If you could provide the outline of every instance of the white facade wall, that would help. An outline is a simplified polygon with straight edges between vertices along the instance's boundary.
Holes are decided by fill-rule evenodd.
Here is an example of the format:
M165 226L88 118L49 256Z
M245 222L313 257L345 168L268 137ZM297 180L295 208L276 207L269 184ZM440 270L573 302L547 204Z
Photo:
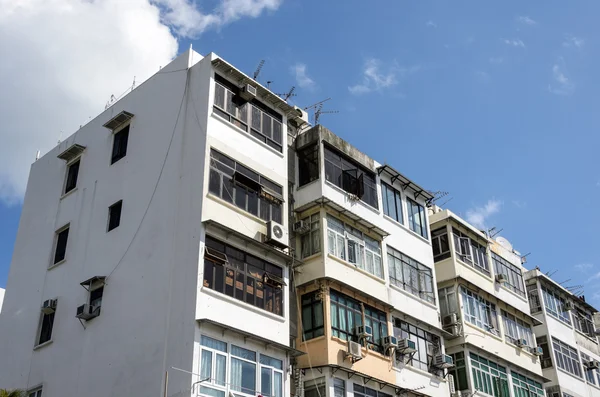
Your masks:
M208 197L208 154L212 145L287 188L285 169L285 154L277 155L212 116L213 70L211 61L217 58L213 53L203 57L192 51L182 55L32 165L7 286L8 293L0 319L0 357L12 358L0 365L0 387L28 389L42 385L44 396L163 395L165 372L169 371L169 388L182 391L196 381L200 361L197 354L200 329L197 319L207 318L247 330L247 324L267 324L265 328L253 325L249 331L282 344L289 345L289 312L277 319L213 291L204 291L202 287L205 220L214 220L250 237L257 237L245 229L264 233L265 225ZM101 315L82 326L75 316L76 308L86 301L87 292L78 284L93 276L108 276L104 290ZM111 166L112 133L102 125L123 110L133 113L126 156ZM74 143L84 146L76 189L61 198L66 172L65 162L55 157ZM51 342L35 349L42 301L51 298L58 298ZM55 231L69 222L70 230L65 261L49 270ZM119 200L123 200L120 227L106 233L108 207ZM273 351L268 354L286 356L282 350ZM276 264L286 266L280 257ZM289 298L286 291L284 307Z
M0 289L0 312L2 311L2 307L5 293L5 289L1 288Z

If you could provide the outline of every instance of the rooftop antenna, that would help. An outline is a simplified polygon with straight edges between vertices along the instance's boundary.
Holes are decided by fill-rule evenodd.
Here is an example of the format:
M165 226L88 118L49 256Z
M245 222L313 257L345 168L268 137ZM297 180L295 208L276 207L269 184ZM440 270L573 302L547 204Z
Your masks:
M545 273L547 277L552 278L552 276L558 271L556 270L552 271L549 271Z
M136 77L135 75L133 79L132 90L135 88L136 84Z
M435 191L437 192L432 192L432 194L434 197L431 201L431 203L435 203L438 200L450 194L446 191Z
M58 142L56 143L60 144L62 140L62 133L63 133L61 129L59 136Z
M493 238L503 231L503 229L495 230L498 228L494 227L488 230L488 234L490 235L490 238Z
M563 284L568 282L571 281L571 278L570 278L562 282L557 283L564 287Z
M453 200L454 197L450 197L450 198L440 205L440 207L442 207L443 208L446 204L452 200Z
M256 80L260 73L265 63L265 61L264 59L260 61L253 75L253 79Z
M297 95L294 93L295 87L296 86L292 86L290 90L287 93L283 94L276 94L279 95L284 101L288 102L287 101L290 97L294 97Z
M323 114L332 114L339 113L339 111L335 110L324 111L322 110L323 104L321 103L316 109L314 115L314 123L316 126L319 122L320 116Z
M270 88L271 83L274 83L272 82L274 81L270 80L266 82L267 84L267 88L271 89Z
M37 150L35 158L36 161L39 160L40 156L40 150Z
M307 110L315 108L325 102L331 100L331 98L327 98L314 104L308 106L303 109L306 110Z

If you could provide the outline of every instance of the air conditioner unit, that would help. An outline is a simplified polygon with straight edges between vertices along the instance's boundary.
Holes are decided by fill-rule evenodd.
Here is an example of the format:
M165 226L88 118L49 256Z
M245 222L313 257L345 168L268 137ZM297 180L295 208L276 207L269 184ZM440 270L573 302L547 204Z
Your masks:
M497 274L496 277L496 281L501 284L507 283L508 281L508 277L504 274Z
M280 248L288 248L288 237L287 232L282 225L273 221L267 221L267 231L266 242L272 245L276 246Z
M87 304L85 304L78 307L76 317L80 319L87 320L89 320L98 316L99 309L94 306Z
M354 329L354 335L359 338L359 340L370 338L373 334L372 327L370 326L356 326Z
M599 369L600 367L600 362L595 360L590 360L592 361L588 361L584 362L584 366L588 369Z
M257 88L249 84L245 84L240 90L240 96L247 101L250 101L256 97L257 93Z
M528 345L527 340L525 339L519 339L516 341L516 345L521 348L527 347Z
M303 220L299 220L301 221L296 221L293 225L293 231L297 233L302 235L308 233L310 230L310 224Z
M362 353L362 347L359 343L352 341L348 341L347 346L347 348L346 357L351 359L354 363L355 362L363 358Z
M447 336L446 339L453 339L459 337L460 335L459 327L456 325L451 326L442 328L451 335L449 336Z
M531 350L532 354L539 357L543 355L543 350L541 346L535 346L537 347L532 347Z
M41 308L42 312L46 314L50 314L54 312L56 309L57 304L57 300L55 299L50 299L45 301L44 301Z
M563 306L563 311L569 311L574 310L574 306L573 302L569 301L566 301Z
M458 317L456 313L451 313L451 314L444 316L442 322L443 326L449 326L457 324L458 320Z
M309 122L308 115L308 113L303 109L296 106L294 106L294 113L292 117L289 118L294 121L295 124L299 126L301 125Z
M398 339L394 336L390 335L383 338L383 345L386 351L387 350L393 348L397 348L398 343Z
M410 354L415 352L416 350L416 343L413 341L409 339L405 338L398 340L398 344L397 351L403 354Z
M439 354L434 357L434 366L438 368L450 368L454 367L453 358L449 355L443 354Z
M452 374L448 374L447 376L447 380L449 389L451 395L454 395L456 392L456 390L454 382L454 378Z

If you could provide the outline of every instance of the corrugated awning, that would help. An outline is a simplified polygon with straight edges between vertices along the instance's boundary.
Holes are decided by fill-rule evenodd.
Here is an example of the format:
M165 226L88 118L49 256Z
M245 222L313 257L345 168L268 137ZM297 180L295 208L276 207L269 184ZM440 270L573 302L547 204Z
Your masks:
M68 148L57 156L58 158L67 161L65 162L69 162L71 161L77 157L84 151L86 147L78 144L73 144Z
M102 126L109 129L113 131L122 125L130 120L134 116L132 113L125 111L121 111L121 112L112 118Z
M399 172L390 166L386 164L377 168L378 175L380 175L384 172L391 176L392 185L397 181L401 186L403 190L409 188L414 191L414 196L416 200L420 195L428 202L434 198L434 195L409 179Z

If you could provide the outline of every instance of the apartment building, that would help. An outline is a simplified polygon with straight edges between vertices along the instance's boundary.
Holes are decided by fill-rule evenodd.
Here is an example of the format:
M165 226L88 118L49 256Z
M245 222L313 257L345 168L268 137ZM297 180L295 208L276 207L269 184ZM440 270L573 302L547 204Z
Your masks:
M290 394L290 365L298 351L290 347L290 270L294 260L288 247L288 124L298 127L305 123L302 113L213 53L203 56L190 49L32 164L8 280L6 296L0 320L0 388L22 388L34 397L145 395L150 396L202 395L208 397L248 396L281 397Z
M541 324L541 320L531 315L524 279L521 255L503 237L491 238L450 211L433 206L429 217L442 324L445 332L447 354L452 355L455 365L451 372L454 383L454 390L467 396L480 395L499 397L544 397L544 383L548 381L541 367L542 351L533 329Z
M586 302L584 297L576 296L537 268L524 273L531 312L539 321L534 330L538 343L542 348L543 353L541 363L544 376L550 380L545 386L548 397L600 397L600 350L598 336L600 336L600 315L596 309Z
M298 357L294 381L293 395L308 397L332 397L449 396L448 371L453 365L450 357L445 355L443 332L439 321L438 300L426 206L432 195L389 165L378 163L321 125L296 131L290 142L290 189L294 197L290 202L290 243L296 254L292 280L297 299L298 324L292 327L292 334L296 334L296 348L307 354Z

